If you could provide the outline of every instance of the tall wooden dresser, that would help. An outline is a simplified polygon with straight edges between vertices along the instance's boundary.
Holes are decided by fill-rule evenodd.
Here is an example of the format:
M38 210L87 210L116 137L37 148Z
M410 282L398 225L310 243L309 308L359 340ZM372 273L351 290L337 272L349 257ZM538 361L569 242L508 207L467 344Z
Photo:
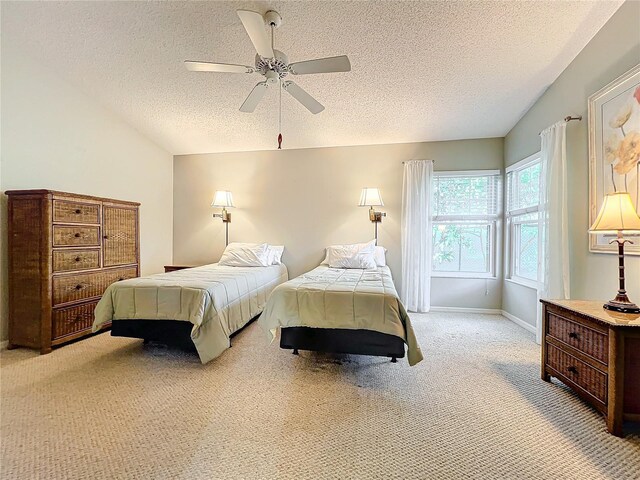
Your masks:
M96 305L104 291L112 282L139 276L139 203L45 190L6 191L8 202L9 348L20 346L39 348L41 353L49 353L52 347L90 334Z
M543 310L542 379L548 381L554 376L570 387L581 397L603 414L606 418L608 431L617 436L623 436L623 421L640 422L640 315L624 314L605 310L601 302L573 300L542 300Z

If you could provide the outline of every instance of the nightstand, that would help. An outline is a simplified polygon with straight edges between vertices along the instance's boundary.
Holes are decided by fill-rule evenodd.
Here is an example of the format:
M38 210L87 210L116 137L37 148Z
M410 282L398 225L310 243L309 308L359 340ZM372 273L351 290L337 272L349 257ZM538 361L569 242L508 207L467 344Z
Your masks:
M174 265L164 265L165 273L191 268L195 267L194 266Z
M542 379L549 382L550 377L556 377L604 415L607 421L607 430L616 436L623 437L623 421L640 422L640 316L613 312L603 309L602 302L567 300L542 300L543 308Z

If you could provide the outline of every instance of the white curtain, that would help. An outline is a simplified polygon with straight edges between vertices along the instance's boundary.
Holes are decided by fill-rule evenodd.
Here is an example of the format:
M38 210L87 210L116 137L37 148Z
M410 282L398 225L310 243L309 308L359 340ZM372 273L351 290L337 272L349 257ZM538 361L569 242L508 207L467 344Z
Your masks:
M541 156L545 186L542 193L542 203L545 207L545 216L543 224L542 247L542 253L544 260L539 277L541 279L538 290L538 299L568 299L570 295L569 244L568 207L566 141L566 121L561 121L545 129L541 134ZM538 331L537 340L541 341L542 308L538 300Z
M432 255L432 234L431 205L433 162L429 160L406 161L404 165L403 182L401 231L402 257L402 288L401 299L406 309L415 312L428 312L430 308L431 275Z

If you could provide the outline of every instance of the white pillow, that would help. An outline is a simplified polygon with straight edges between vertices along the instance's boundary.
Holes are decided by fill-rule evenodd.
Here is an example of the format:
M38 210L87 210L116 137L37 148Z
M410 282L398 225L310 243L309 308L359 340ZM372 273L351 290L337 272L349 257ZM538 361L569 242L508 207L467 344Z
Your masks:
M380 246L376 246L374 252L374 258L377 266L386 266L386 251L387 251L384 247Z
M229 266L246 266L257 267L269 265L269 245L265 243L261 244L247 243L231 243L225 248L218 265Z
M373 240L365 244L341 245L332 246L328 248L329 267L334 268L361 269L376 269L376 264L374 256L375 245L375 241Z
M386 266L386 253L387 249L381 246L375 246L374 255L374 259L377 266ZM329 250L340 245L335 245L333 246L327 247L325 257L321 264L329 264ZM365 243L356 245L363 246L368 245Z
M269 245L269 265L278 265L282 263L281 259L284 251L284 246L279 246Z

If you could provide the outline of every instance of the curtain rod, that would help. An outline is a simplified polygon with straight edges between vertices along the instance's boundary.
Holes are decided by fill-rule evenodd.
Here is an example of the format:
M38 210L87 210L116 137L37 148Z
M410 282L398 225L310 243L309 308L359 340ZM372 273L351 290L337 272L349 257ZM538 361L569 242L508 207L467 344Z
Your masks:
M432 161L430 162L435 163L435 160L425 160L428 161ZM407 161L403 161L402 164L405 164L406 162Z
M568 115L570 116L566 116L564 119L565 122L569 122L575 120L582 121L582 115L576 116ZM430 160L434 163L435 163L435 160ZM403 161L402 164L404 164L407 162ZM542 132L538 133L541 134Z
M582 115L576 116L569 115L564 118L564 121L568 123L569 122L573 120L583 121L582 120ZM538 133L540 134L539 135L543 132L542 131Z

